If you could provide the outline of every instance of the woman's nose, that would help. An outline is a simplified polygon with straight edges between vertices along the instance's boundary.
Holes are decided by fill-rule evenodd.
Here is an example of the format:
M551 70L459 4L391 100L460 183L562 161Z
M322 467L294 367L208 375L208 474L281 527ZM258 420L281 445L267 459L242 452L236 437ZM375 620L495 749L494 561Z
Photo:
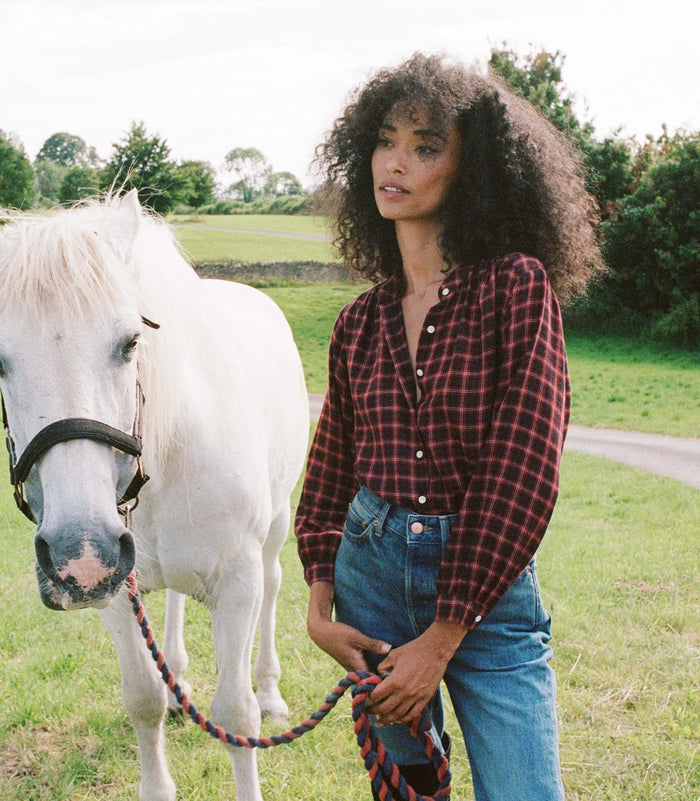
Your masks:
M406 172L405 159L402 153L398 150L393 150L387 160L386 168L389 173L397 173L402 174Z
M406 153L404 149L400 147L393 147L387 154L385 165L388 173L394 174L398 173L402 174L406 172Z

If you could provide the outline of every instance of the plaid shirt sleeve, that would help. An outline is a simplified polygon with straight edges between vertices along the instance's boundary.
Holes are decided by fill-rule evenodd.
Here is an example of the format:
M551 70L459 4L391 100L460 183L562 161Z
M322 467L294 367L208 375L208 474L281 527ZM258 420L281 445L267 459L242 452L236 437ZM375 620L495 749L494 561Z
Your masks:
M506 285L494 295L502 297L500 315L500 357L493 418L490 431L482 446L478 464L471 476L458 518L444 555L438 582L437 619L459 622L471 629L477 625L532 559L547 527L557 497L560 458L568 421L569 405L569 384L559 308L543 269L535 260L522 260L517 269L504 272Z
M341 539L348 506L359 488L354 471L354 430L352 405L347 391L348 383L347 371L343 356L343 315L341 312L333 332L329 348L329 384L308 458L305 479L295 521L298 550L304 569L305 579L309 585L316 581L333 581L335 557Z

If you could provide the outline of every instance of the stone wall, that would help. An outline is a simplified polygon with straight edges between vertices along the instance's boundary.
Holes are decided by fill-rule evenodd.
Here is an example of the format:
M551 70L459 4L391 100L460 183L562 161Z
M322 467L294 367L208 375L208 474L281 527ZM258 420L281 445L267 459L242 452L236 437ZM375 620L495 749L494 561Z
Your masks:
M284 280L306 282L344 282L353 283L357 280L341 263L305 262L263 262L261 263L204 263L195 265L195 269L200 276L236 281L243 283L254 281L267 281Z

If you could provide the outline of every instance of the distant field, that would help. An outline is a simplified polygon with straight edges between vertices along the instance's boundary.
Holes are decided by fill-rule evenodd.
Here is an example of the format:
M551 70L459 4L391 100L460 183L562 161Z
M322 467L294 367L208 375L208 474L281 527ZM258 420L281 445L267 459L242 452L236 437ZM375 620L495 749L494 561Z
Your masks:
M573 421L579 425L646 431L674 436L700 437L700 351L689 351L638 339L609 336L589 336L573 333L566 337L573 393Z
M318 216L292 215L173 215L168 218L168 222L177 228L182 226L189 227L200 226L206 228L218 228L230 230L252 230L314 235L323 237L328 236L328 224L326 218Z
M201 215L196 217L186 216L177 216L170 219L177 237L190 260L195 263L210 262L228 262L304 261L332 262L338 259L326 237L328 233L324 218L287 215ZM277 234L291 234L287 238Z
M589 336L569 331L567 342L573 394L572 422L579 425L637 430L677 436L700 436L700 351L689 351L629 338L609 336ZM327 241L293 237L328 235L327 224L323 217L271 215L201 215L197 217L172 217L176 233L193 262L337 261L337 255ZM303 356L309 389L313 392L325 392L328 337L339 309L362 289L345 284L317 284L301 286L273 286L265 289L284 309L293 328ZM260 234L243 233L252 230L266 231Z
M697 693L700 599L697 551L700 510L697 491L681 483L579 453L564 453L560 499L538 557L543 600L554 616L554 666L558 675L562 766L568 801L698 801L700 789L697 761L700 720ZM135 737L121 702L119 669L111 642L93 610L58 614L40 605L34 574L33 528L12 503L6 463L0 466L0 685L0 800L14 801L133 801L139 781ZM696 353L620 338L570 335L567 340L574 395L573 422L690 436L700 435L700 361ZM346 801L369 798L368 782L354 741L349 701L345 699L317 729L289 747L271 749L258 755L263 794L270 801ZM309 641L304 621L308 595L291 533L281 553L284 578L278 608L278 647L283 672L281 686L295 725L315 709L343 673ZM328 338L338 311L363 287L331 283L265 287L286 313L300 348L310 392L325 391ZM180 798L190 801L236 797L229 762L222 748L189 722L167 721L167 751ZM207 713L218 674L206 608L188 599L186 637L194 702ZM216 232L189 227L178 232L207 250L219 233L240 248L244 236L223 223L250 225L251 218L226 217ZM456 736L452 765L455 801L472 800L467 756L460 738ZM143 599L158 640L163 634L163 593L154 593ZM253 244L270 253L275 241L289 247L282 260L290 259L292 242L325 246L321 241L258 236ZM446 725L453 733L457 727L448 704ZM280 731L265 721L264 734Z
M700 358L698 352L672 348L639 340L616 337L588 336L572 333L566 338L573 393L572 424L635 430L677 436L700 437ZM293 329L304 362L309 390L318 393L325 392L327 376L327 347L333 324L340 308L363 289L343 284L314 284L301 286L268 287L264 290L283 308Z

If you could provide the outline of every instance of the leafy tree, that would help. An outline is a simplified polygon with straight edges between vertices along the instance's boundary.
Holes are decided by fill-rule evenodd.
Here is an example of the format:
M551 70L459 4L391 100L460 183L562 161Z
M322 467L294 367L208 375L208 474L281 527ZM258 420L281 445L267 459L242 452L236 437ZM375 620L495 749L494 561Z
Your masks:
M614 136L601 141L596 140L592 123L578 120L574 111L575 96L568 91L563 80L565 57L559 50L554 53L534 50L522 57L504 46L504 49L493 49L489 63L490 68L507 82L512 90L530 102L559 130L565 135L580 152L586 172L587 188L596 197L603 218L609 216L617 202L631 190L632 143Z
M0 206L23 208L30 207L36 194L35 179L35 174L21 143L13 137L0 130Z
M604 224L605 256L611 268L610 279L597 292L608 291L608 305L631 308L644 320L651 321L651 334L691 343L700 341L700 285L698 281L700 270L700 132L688 133L664 134L658 141L648 140L640 156L644 167L633 192L622 199L618 213Z
M225 158L225 169L232 174L235 180L228 189L229 194L240 197L244 202L251 202L254 198L262 195L270 175L271 169L264 155L255 148L236 148L228 152Z
M182 201L187 205L197 209L213 201L216 182L216 175L215 170L209 162L201 161L185 161L178 164L177 172L183 183Z
M575 97L568 92L563 81L563 68L566 58L559 50L554 53L533 50L522 58L511 49L492 49L488 67L504 79L511 89L534 105L554 126L564 133L578 146L583 149L593 133L590 123L581 124L575 115L573 107Z
M59 199L61 184L69 168L60 165L48 159L43 159L34 161L34 168L36 175L40 198L40 203L51 205L58 203Z
M606 219L615 213L621 199L632 191L634 184L634 142L616 137L608 137L601 142L593 139L585 146L584 159L588 169L588 187L597 199L602 219Z
M300 182L293 173L286 171L281 172L274 172L269 175L266 187L266 194L270 194L277 197L299 195L303 193L303 189Z
M86 198L95 197L99 194L100 184L100 177L98 171L90 167L72 167L65 175L60 187L59 196L60 203L67 205Z
M587 174L588 187L598 200L603 222L601 229L603 250L609 271L568 313L569 319L606 327L613 318L619 328L629 325L650 334L691 342L700 339L700 291L698 287L700 228L700 160L698 154L698 133L663 134L659 140L650 139L641 147L633 140L621 139L618 133L599 142L590 123L581 123L574 114L573 99L563 84L562 69L565 60L561 53L532 52L522 59L510 49L492 50L490 65L516 92L530 101L579 148Z
M36 157L36 161L50 161L63 167L69 168L79 166L85 166L98 167L99 159L94 148L88 147L86 143L81 137L64 132L58 132L49 137L44 143Z
M149 135L143 122L133 123L128 133L120 142L114 143L114 151L101 173L101 188L110 191L127 192L133 188L137 189L142 203L160 214L165 214L179 202L184 188L184 181L178 173L175 163L169 160L170 150L165 139Z

